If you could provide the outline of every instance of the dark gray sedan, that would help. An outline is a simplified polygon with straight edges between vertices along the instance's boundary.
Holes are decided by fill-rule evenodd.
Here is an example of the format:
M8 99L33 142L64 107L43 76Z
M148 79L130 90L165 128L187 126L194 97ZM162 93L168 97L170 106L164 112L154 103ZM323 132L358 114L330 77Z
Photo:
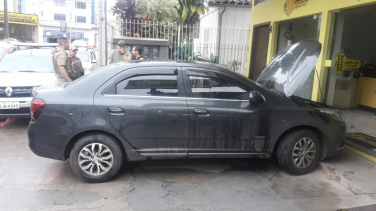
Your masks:
M83 179L90 182L102 182L110 179L117 174L124 161L137 161L151 159L187 158L256 157L269 158L275 155L283 168L295 175L305 174L313 170L320 159L336 155L343 148L346 130L343 115L325 105L294 96L311 73L321 49L321 44L311 41L305 41L295 44L278 54L261 75L258 83L218 65L202 63L155 62L121 63L107 66L68 84L38 87L31 106L32 119L28 131L30 148L36 154L43 157L61 160L69 159L74 172Z

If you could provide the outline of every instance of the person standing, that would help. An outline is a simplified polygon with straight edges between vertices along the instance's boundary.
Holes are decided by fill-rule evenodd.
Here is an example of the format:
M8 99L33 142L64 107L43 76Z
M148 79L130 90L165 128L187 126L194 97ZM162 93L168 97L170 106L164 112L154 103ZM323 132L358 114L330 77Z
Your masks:
M71 72L73 68L71 64L71 62L69 62L68 55L66 51L67 50L69 49L69 42L67 38L63 37L59 39L59 46L58 51L55 51L52 58L56 78L55 82L57 83L70 82L73 80L69 77L68 72Z
M131 59L131 54L127 51L125 49L125 41L121 40L118 42L117 49L113 49L110 53L109 57L108 62L107 64L109 65L113 63L116 63L126 61L130 61Z
M135 46L134 48L133 46L132 53L134 59L131 60L144 60L142 56L143 50L144 49L140 46Z
M84 72L81 60L77 57L76 56L78 49L76 46L72 45L70 45L69 50L69 58L71 63L73 67L73 71L68 74L71 79L74 80L75 80L84 75Z

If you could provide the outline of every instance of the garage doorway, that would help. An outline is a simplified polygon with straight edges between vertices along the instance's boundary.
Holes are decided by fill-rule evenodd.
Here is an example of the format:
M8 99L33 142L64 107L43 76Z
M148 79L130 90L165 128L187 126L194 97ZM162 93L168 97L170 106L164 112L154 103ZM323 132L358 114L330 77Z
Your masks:
M317 13L317 15L296 19L285 21L279 22L278 27L278 36L276 50L276 54L288 46L294 43L304 40L314 40L319 41L319 35L321 19L321 15ZM306 82L297 95L302 98L311 100L314 80L315 74L315 70L313 69L309 77Z
M355 108L359 108L376 113L376 95L373 91L376 86L376 30L375 26L376 18L376 5L368 5L368 6L334 12L335 18L333 34L333 40L330 51L331 66L328 70L327 74L326 95L325 103L338 108L348 109ZM337 62L336 58L342 54L348 59L355 60L360 62L360 68L341 68L340 71L335 72Z

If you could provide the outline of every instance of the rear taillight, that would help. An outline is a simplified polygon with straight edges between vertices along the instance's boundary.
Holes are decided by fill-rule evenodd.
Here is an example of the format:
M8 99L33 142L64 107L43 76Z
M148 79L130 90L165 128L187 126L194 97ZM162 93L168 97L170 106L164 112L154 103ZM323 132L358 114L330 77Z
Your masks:
M32 100L30 109L31 113L33 119L37 120L43 111L46 105L46 103L41 99L32 98L34 99Z

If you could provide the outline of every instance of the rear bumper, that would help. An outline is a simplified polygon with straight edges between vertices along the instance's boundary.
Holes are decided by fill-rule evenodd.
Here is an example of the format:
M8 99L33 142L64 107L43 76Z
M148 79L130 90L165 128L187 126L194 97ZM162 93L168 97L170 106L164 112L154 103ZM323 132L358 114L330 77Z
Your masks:
M59 160L66 160L65 152L65 148L67 144L68 140L68 135L64 130L59 127L55 126L51 126L41 125L33 120L31 120L29 124L28 132L29 144L29 148L37 155L43 157Z
M30 111L30 107L32 99L32 97L24 97L22 98L0 98L0 102L19 102L20 104L20 108L18 109L0 109L0 118L30 118L31 116Z

